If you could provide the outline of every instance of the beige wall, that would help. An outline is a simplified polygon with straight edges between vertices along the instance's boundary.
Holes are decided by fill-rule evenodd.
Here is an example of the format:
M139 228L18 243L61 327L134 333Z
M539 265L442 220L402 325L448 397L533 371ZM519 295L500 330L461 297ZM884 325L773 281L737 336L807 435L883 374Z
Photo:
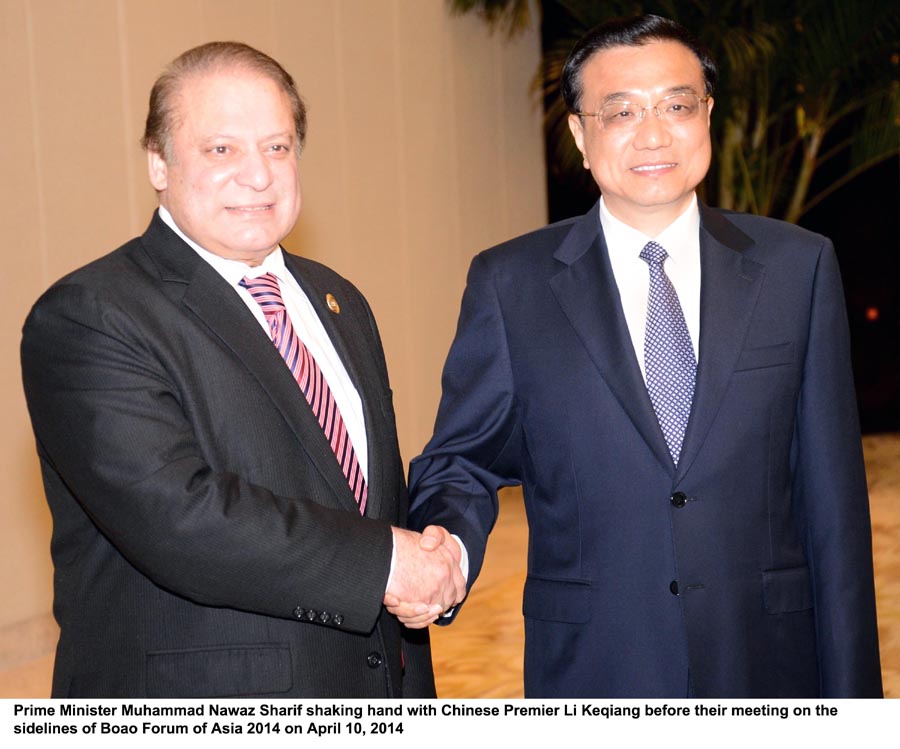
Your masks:
M240 39L271 53L293 74L310 107L310 134L302 162L304 208L297 228L284 244L294 251L326 262L355 281L369 298L379 321L391 370L404 458L408 461L429 437L439 393L440 368L453 332L468 261L481 248L545 223L545 207L540 116L527 92L540 55L536 31L512 43L487 33L477 18L451 18L441 0L0 0L0 225L4 239L0 342L3 427L0 448L0 668L22 649L43 647L51 600L50 527L18 372L19 329L31 303L57 277L112 249L144 229L155 203L138 144L149 88L163 64L186 48L212 39ZM18 647L4 633L30 632L35 643Z

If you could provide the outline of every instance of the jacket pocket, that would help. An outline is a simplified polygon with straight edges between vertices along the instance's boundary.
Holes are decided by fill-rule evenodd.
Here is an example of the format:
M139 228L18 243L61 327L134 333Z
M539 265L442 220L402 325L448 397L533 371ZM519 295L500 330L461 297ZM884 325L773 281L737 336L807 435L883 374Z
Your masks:
M591 582L586 580L576 580L543 578L529 575L526 580L523 596L523 613L525 617L539 620L582 624L591 620Z
M742 371L772 367L788 364L793 361L793 343L787 342L769 346L745 349L740 354L734 371Z
M809 572L806 566L792 568L764 571L762 575L764 603L765 609L768 613L776 614L803 611L813 608L813 600Z
M292 682L291 656L289 645L271 644L184 650L147 652L147 691L149 697L180 697L189 698L242 696L283 693L291 690Z

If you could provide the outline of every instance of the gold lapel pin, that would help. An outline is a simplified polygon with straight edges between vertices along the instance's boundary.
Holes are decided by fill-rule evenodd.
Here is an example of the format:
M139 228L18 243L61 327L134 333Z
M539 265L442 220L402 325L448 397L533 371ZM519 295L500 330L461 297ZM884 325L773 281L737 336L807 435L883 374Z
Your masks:
M334 296L329 292L326 296L326 302L328 307L333 313L338 314L340 313L340 307L337 301Z

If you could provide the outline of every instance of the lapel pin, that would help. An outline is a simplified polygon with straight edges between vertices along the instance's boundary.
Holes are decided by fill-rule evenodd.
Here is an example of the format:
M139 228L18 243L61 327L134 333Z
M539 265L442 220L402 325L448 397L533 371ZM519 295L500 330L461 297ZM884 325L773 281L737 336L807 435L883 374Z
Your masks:
M337 301L334 296L329 292L326 296L326 302L329 309L335 314L340 314L340 307Z

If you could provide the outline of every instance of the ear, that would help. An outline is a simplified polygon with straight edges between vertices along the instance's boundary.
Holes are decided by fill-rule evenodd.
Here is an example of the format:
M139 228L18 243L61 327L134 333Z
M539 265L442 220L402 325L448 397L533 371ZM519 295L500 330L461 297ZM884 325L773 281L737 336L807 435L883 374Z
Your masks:
M590 168L587 158L584 141L584 124L582 119L579 115L573 114L569 114L568 119L568 125L576 145L583 157L583 165L586 170Z
M148 172L149 180L151 184L158 193L167 190L167 165L163 157L159 152L152 150L148 150L147 154L148 164Z
M708 127L711 123L711 114L714 104L714 100L711 96L707 101L707 113Z

